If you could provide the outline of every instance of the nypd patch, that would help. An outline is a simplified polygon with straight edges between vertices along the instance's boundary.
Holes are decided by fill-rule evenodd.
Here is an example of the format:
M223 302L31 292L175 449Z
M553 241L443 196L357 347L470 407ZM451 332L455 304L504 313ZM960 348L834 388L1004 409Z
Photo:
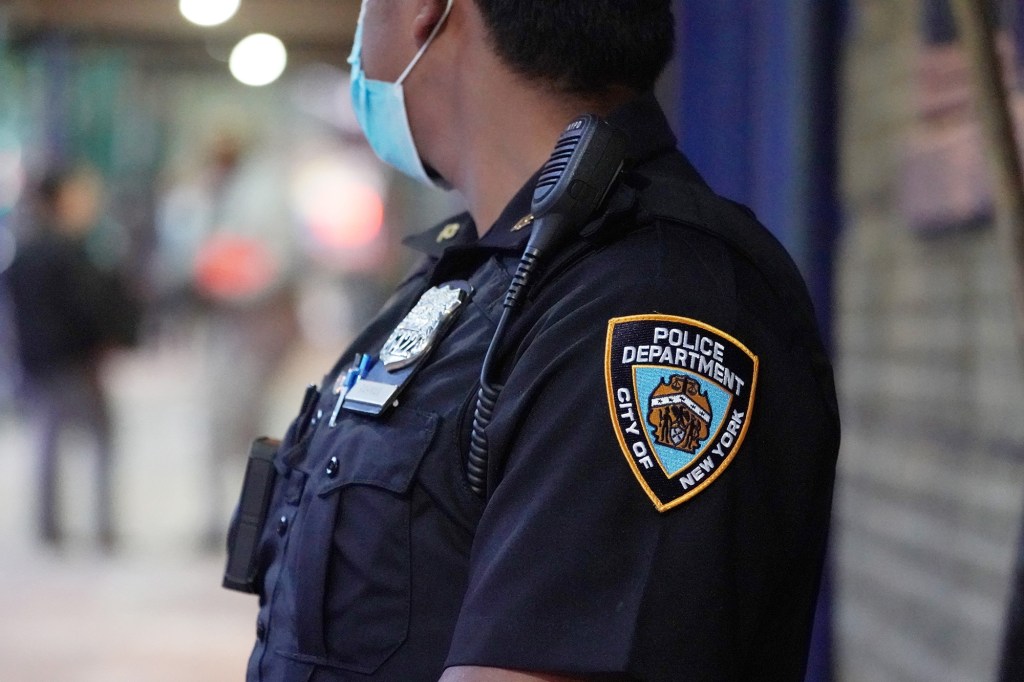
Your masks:
M611 319L608 326L605 373L610 414L621 448L639 482L660 512L670 509L695 496L713 482L728 466L740 448L749 424L757 378L758 358L734 338L697 320L663 315L643 315Z

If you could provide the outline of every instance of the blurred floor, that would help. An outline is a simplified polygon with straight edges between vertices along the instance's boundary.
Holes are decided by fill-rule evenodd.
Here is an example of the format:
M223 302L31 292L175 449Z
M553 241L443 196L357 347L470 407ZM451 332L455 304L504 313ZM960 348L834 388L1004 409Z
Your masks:
M69 448L60 473L68 543L58 551L39 546L34 537L34 464L27 428L15 415L0 411L0 681L92 682L241 680L254 635L256 598L220 589L223 553L201 552L204 458L204 380L201 360L184 341L116 356L109 365L109 385L117 421L116 506L121 541L117 552L107 557L96 548L92 538L91 457ZM308 382L318 380L333 359L330 354L304 348L291 355L273 388L267 433L282 433ZM237 474L240 478L245 454L239 454Z

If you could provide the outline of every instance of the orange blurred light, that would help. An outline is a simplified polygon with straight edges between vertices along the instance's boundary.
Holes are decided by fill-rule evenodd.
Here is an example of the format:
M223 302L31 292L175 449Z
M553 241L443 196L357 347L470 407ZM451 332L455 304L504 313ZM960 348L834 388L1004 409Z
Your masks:
M197 287L201 293L215 300L241 300L254 298L265 292L275 279L278 271L276 260L266 247L259 240L235 235L217 235L208 240L197 255L194 269Z

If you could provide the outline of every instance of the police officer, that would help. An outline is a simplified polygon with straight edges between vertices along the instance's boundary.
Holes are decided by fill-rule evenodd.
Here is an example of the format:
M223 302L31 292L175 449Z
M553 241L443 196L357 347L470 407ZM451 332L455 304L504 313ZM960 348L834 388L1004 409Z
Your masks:
M687 680L802 679L827 532L838 435L834 388L801 279L785 252L745 210L715 196L681 154L650 89L673 49L670 0L364 0L351 59L354 104L367 138L380 157L416 179L451 186L465 198L469 211L407 241L425 257L304 404L272 460L273 484L255 549L253 590L260 594L257 639L248 667L248 680L495 680ZM532 195L554 143L584 113L598 114L625 137L625 164L598 212L573 225L569 237L545 256L513 315L503 319L505 295L533 229ZM235 522L233 551L244 545L248 527ZM479 378L489 349L490 383Z

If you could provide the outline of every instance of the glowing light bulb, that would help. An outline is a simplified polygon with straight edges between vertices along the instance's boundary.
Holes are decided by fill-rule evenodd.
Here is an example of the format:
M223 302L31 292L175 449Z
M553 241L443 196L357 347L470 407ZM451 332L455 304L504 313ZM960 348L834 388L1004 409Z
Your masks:
M202 26L214 26L224 23L233 16L239 8L240 0L179 0L179 9L182 15L192 23Z
M248 36L240 41L232 50L229 61L229 67L233 76L244 84L257 87L273 83L283 72L287 63L287 51L281 40L274 36L264 33L256 33Z

